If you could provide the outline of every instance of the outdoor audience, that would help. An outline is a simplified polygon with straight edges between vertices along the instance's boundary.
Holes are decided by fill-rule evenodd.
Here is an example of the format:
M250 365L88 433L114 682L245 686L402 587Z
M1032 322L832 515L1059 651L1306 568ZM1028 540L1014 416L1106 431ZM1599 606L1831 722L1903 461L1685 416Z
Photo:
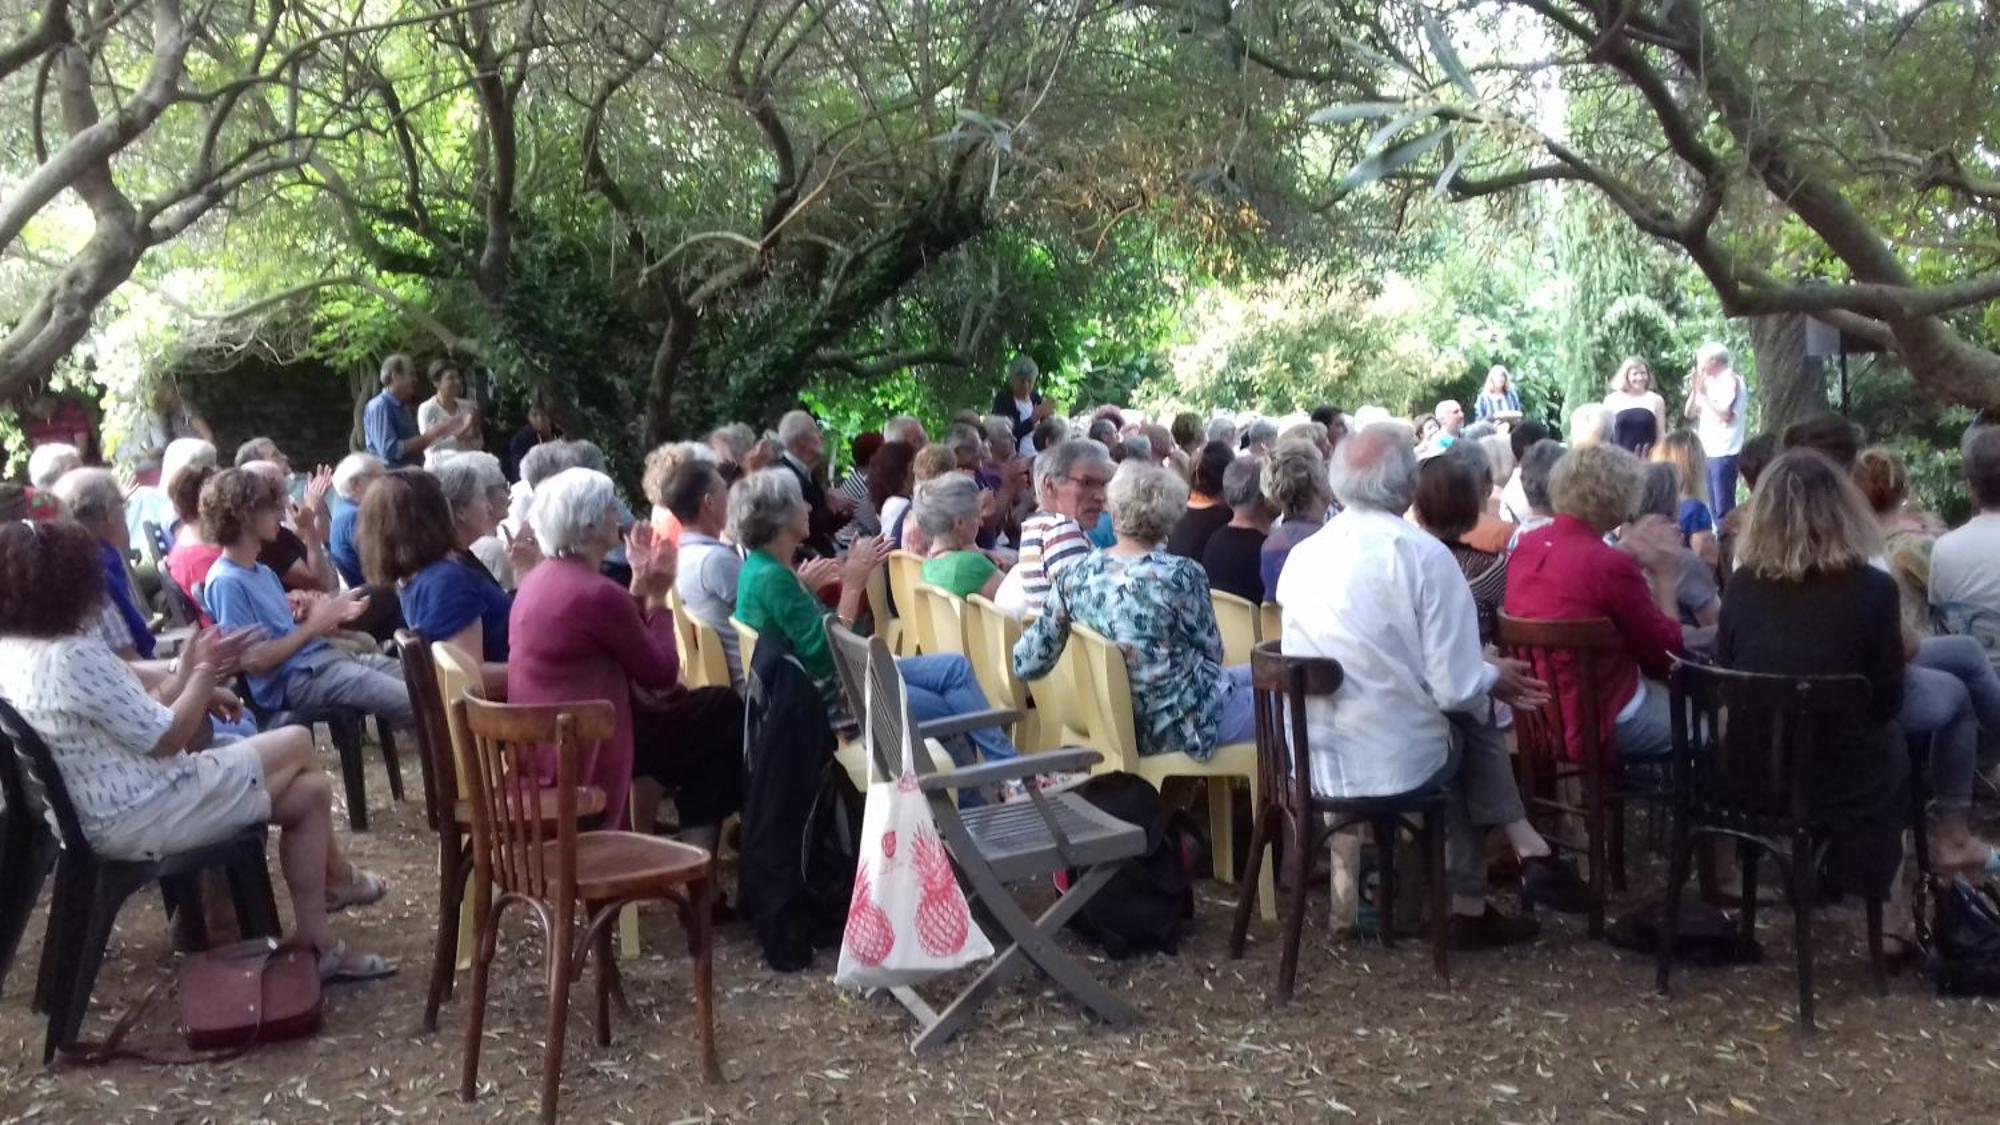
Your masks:
M1261 571L1262 549L1272 526L1273 512L1264 497L1261 484L1262 466L1257 459L1244 458L1234 461L1224 473L1223 496L1232 513L1232 521L1212 534L1200 560L1209 580L1211 588L1243 598L1255 604L1265 601L1265 586Z
M1019 597L1008 598L1004 587L997 601L1003 610L1020 619L1040 613L1054 581L1093 550L1085 530L1095 526L1104 509L1106 491L1114 469L1108 453L1100 443L1087 440L1068 440L1048 446L1036 456L1033 466L1034 492L1040 504L1036 512L1022 522L1018 561L1009 578L1018 578Z
M969 477L955 473L932 479L917 489L914 506L915 518L929 540L929 551L921 566L922 581L962 599L976 593L991 600L1002 582L1002 571L989 556L975 547L980 521L980 489Z
M1191 495L1171 527L1171 534L1166 537L1166 548L1169 553L1193 561L1199 561L1211 536L1234 517L1224 497L1224 474L1236 458L1235 453L1223 444L1211 442L1199 450L1193 461L1187 480ZM1261 456L1261 452L1245 456L1252 458Z

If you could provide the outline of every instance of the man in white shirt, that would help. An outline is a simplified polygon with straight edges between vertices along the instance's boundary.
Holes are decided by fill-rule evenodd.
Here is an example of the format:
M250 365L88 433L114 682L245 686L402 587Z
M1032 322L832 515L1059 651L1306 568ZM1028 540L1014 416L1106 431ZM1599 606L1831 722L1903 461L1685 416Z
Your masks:
M1713 515L1719 520L1735 507L1737 463L1746 436L1747 384L1733 369L1729 349L1717 343L1705 343L1698 351L1683 412L1685 417L1692 420L1707 463L1707 480Z
M1592 904L1574 870L1550 856L1548 844L1527 824L1501 732L1492 723L1492 700L1527 709L1545 704L1549 690L1519 661L1483 657L1471 589L1445 546L1400 516L1413 504L1418 468L1404 428L1378 424L1354 433L1336 449L1331 474L1332 490L1346 508L1320 531L1293 548L1279 580L1275 598L1284 608L1283 651L1335 658L1347 677L1336 696L1307 703L1314 791L1329 797L1389 796L1440 785L1447 787L1447 852L1454 945L1478 949L1533 939L1539 929L1532 919L1504 917L1485 901L1485 830L1501 826L1523 861L1524 897L1555 909L1582 912Z
M1972 497L1980 510L1969 522L1939 538L1932 551L1929 584L1929 604L1949 618L1955 615L1967 618L2000 615L2000 426L1979 426L1968 433L1963 443L1963 467Z
M681 523L675 588L687 613L714 630L722 647L732 686L740 693L743 689L743 673L737 633L729 619L734 613L742 556L735 547L720 540L726 524L729 488L713 461L692 457L673 466L660 482L661 500Z

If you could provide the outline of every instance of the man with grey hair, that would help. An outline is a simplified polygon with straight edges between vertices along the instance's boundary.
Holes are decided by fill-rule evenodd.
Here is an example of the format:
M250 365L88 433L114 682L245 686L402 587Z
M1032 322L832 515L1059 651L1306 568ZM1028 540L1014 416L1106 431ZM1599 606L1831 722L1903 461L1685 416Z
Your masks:
M1035 388L1040 370L1034 360L1024 354L1015 357L1008 367L1007 384L996 393L991 413L1005 418L1011 425L1014 441L1024 454L1032 456L1035 452L1031 439L1035 425L1053 414L1053 404L1047 403Z
M29 483L38 491L51 490L63 475L83 465L81 453L75 446L63 443L48 443L37 447L31 452L28 464Z
M792 410L781 417L777 437L785 452L780 463L798 479L802 496L809 508L809 533L805 546L816 557L830 558L837 554L833 537L852 516L855 505L850 497L827 491L817 478L824 459L824 438L817 420L806 410Z
M1238 432L1235 422L1228 417L1218 416L1211 419L1206 426L1205 442L1219 442L1233 449L1237 443Z
M1929 600L1934 610L1948 619L1966 620L1973 635L1992 634L1997 629L1977 622L2000 620L2000 426L1980 425L1968 432L1962 442L1963 472L1978 513L1963 525L1941 537L1936 543L1930 560ZM1981 636L1991 660L2000 649L2000 637Z
M1022 523L1018 561L997 603L1019 618L1039 614L1054 580L1072 565L1088 556L1093 548L1085 530L1096 526L1104 509L1107 487L1114 469L1107 451L1097 442L1079 439L1061 442L1037 455L1033 465L1033 485L1040 507ZM1019 599L1005 596L1016 581L1019 585Z
M1698 349L1683 409L1684 417L1692 420L1706 459L1709 495L1714 517L1719 520L1735 507L1737 464L1744 443L1747 417L1747 384L1733 368L1729 349L1711 341Z
M420 430L413 405L418 400L418 382L413 363L407 356L396 354L385 359L380 370L381 391L365 405L363 416L363 428L367 449L382 461L386 468L422 467L424 451L439 441L459 437L476 421L476 411L450 417L426 430Z
M292 469L288 458L272 439L266 436L257 436L239 445L234 455L233 463L235 467L243 468L254 462L268 462L279 466L282 471L289 475Z
M1522 662L1483 656L1471 590L1446 546L1402 517L1416 496L1417 462L1405 429L1378 425L1353 433L1336 449L1330 483L1345 508L1323 530L1293 547L1277 584L1276 599L1283 607L1283 648L1286 653L1330 657L1342 664L1348 681L1335 697L1307 701L1314 792L1337 798L1384 797L1442 787L1445 791L1452 941L1458 948L1483 948L1533 939L1539 929L1531 918L1506 918L1486 902L1485 830L1501 826L1523 862L1523 899L1563 910L1586 909L1589 895L1574 870L1554 860L1545 841L1527 824L1502 735L1492 722L1492 702L1535 708L1547 702L1548 690Z
M1434 415L1440 426L1438 444L1448 445L1458 440L1466 426L1466 417L1462 405L1455 400L1445 399L1436 404Z
M347 586L357 588L365 585L355 532L360 504L367 491L384 473L383 461L370 453L351 453L337 464L332 475L332 495L330 499L330 529L328 550L337 571Z
M1278 439L1278 429L1275 423L1268 419L1258 418L1243 429L1243 456L1259 458L1267 454Z

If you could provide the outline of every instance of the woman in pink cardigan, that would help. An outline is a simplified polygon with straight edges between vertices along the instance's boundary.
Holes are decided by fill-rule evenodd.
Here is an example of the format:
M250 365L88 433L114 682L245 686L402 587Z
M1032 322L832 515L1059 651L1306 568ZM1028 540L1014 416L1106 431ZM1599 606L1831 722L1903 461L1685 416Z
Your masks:
M649 524L636 524L625 542L632 575L629 592L599 572L605 557L619 542L616 489L605 474L581 468L562 471L537 488L529 520L548 559L521 582L509 616L508 699L515 704L610 700L617 716L614 737L598 749L581 781L605 792L608 826L623 827L629 794L637 781L637 829L650 832L664 790L674 790L684 841L711 847L722 819L740 808L742 704L729 688L683 689L667 595L674 585L676 555L671 543L653 538ZM554 783L553 752L544 764L544 783Z

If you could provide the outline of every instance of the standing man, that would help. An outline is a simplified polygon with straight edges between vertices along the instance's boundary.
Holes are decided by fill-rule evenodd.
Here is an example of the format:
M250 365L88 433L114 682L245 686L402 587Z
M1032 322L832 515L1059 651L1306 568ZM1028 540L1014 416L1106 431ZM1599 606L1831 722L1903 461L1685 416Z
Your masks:
M1746 430L1747 384L1733 369L1730 352L1725 346L1710 342L1699 348L1683 413L1695 422L1695 430L1707 461L1708 488L1715 517L1719 520L1735 507L1738 458L1742 450Z
M804 409L787 412L780 420L778 436L784 451L781 461L799 480L802 496L809 507L809 534L804 546L817 557L832 557L836 554L833 536L853 514L855 505L849 497L836 493L830 495L815 477L824 456L824 438L814 417Z
M417 399L418 385L412 362L407 356L396 354L384 359L380 373L382 391L368 402L364 410L363 424L366 446L369 452L381 460L388 470L423 466L423 452L437 442L461 436L474 421L474 414L469 412L446 418L427 430L420 431L413 406Z
M1031 439L1035 425L1052 414L1054 406L1045 403L1035 387L1039 372L1036 363L1027 355L1017 355L1007 370L1007 386L997 392L991 413L1010 420L1018 453L1024 456L1033 456L1036 452Z

